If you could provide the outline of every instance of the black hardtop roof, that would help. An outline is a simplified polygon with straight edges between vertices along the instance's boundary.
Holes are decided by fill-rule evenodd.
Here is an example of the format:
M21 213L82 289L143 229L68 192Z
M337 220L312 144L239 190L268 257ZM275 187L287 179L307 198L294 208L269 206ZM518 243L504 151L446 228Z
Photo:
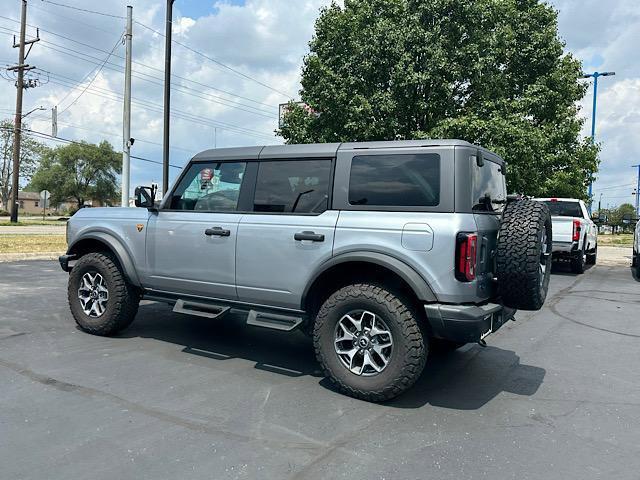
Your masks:
M334 157L338 151L376 149L433 147L440 146L449 147L454 146L480 149L485 153L490 155L503 162L502 158L493 152L463 140L451 139L426 139L420 140L378 141L310 144L290 144L259 146L223 148L205 150L194 156L191 161L202 161L223 159L232 160L267 158L279 159L288 158L294 159L298 158L323 157Z

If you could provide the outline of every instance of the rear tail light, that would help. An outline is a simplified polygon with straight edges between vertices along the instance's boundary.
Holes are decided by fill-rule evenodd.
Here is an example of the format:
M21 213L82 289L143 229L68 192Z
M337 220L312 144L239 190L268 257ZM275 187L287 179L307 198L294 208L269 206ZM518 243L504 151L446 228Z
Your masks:
M459 233L457 237L456 252L456 264L455 275L458 280L464 282L469 282L475 280L476 276L477 241L478 238L476 233Z
M578 241L580 240L581 232L581 224L579 220L578 220L573 219L573 235L572 240L574 241Z

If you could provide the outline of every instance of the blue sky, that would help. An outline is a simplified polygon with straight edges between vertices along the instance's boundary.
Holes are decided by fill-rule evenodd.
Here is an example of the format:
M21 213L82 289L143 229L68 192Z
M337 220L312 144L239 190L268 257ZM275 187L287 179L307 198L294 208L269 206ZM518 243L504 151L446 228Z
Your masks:
M194 50L174 45L172 104L171 164L182 165L195 153L213 145L215 135L218 147L282 142L272 134L277 127L277 105L297 96L301 66L319 9L331 0L295 0L293 9L291 0L175 0L174 39ZM41 105L48 109L55 105L63 112L59 119L59 137L97 142L105 138L120 150L122 123L123 60L124 48L117 42L123 30L124 19L88 13L40 1L29 2L29 35L33 35L38 25L42 41L35 45L28 62L51 73L36 72L43 80L50 79L46 85L25 92L25 111ZM583 62L585 71L614 70L618 74L599 83L597 140L603 144L601 169L594 190L596 202L602 192L604 206L633 201L634 171L629 167L640 160L640 66L636 46L640 44L640 11L635 0L553 0L549 3L559 10L559 30L568 50ZM56 0L60 3L119 16L125 15L127 3L134 4L134 61L132 135L137 141L131 154L156 161L161 159L162 115L158 108L162 103L163 38L150 29L163 33L165 0L104 0L96 3L83 0ZM16 51L11 48L12 34L18 29L19 0L0 0L3 6L0 21L0 63L15 63ZM161 180L161 165L133 159L131 186ZM0 82L0 117L11 117L16 92L11 82ZM32 129L51 133L48 113L35 113L29 117ZM581 104L585 121L584 136L589 134L592 94L591 88ZM104 68L97 69L116 45ZM174 178L180 169L170 168Z

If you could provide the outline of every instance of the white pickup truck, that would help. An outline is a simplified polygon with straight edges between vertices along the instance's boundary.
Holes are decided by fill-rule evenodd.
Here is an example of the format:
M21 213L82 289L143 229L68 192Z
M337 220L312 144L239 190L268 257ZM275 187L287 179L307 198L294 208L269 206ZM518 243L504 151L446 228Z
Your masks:
M538 198L534 200L547 204L552 220L553 257L559 259L570 261L572 272L577 273L584 273L585 264L595 265L597 256L597 227L591 219L585 204L582 200L566 198Z

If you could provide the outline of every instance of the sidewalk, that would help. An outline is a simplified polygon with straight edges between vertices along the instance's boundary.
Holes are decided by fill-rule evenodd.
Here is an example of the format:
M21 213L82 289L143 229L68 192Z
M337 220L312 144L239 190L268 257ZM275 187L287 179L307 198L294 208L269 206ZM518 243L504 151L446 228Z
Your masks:
M66 230L66 224L60 225L45 225L23 226L0 226L0 235L4 234L21 235L64 235Z

